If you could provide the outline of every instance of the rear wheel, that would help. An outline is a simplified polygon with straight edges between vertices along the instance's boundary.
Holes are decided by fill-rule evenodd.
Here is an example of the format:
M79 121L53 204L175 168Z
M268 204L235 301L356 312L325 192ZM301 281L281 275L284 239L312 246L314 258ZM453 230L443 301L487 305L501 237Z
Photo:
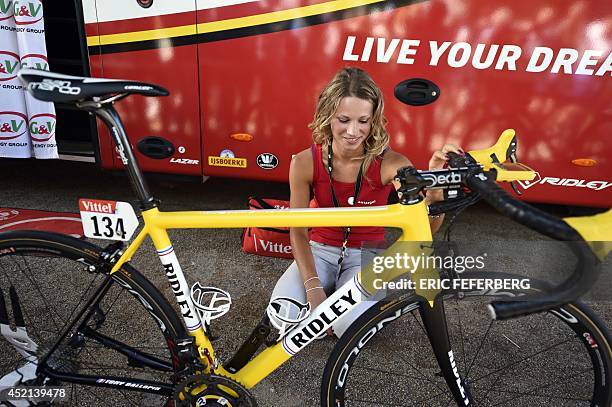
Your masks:
M68 236L39 232L8 232L0 235L0 314L2 333L0 337L0 386L31 385L57 386L66 387L67 394L60 404L77 406L122 405L164 405L172 392L172 376L177 368L176 339L184 336L184 330L172 308L158 290L135 269L126 264L110 278L105 294L93 309L91 315L86 314L71 330L67 328L91 297L102 288L110 270L100 263L101 248ZM162 382L161 389L168 389L168 394L148 394L141 391L146 389L140 381ZM104 382L108 383L109 377L123 383L119 389L93 386ZM66 334L44 364L42 360L66 330ZM72 382L76 376L80 384Z
M472 291L470 299L457 300L456 296L445 297L444 306L453 355L458 371L471 393L476 405L483 406L503 405L514 406L574 406L578 405L611 406L612 396L610 387L611 355L610 338L604 323L584 304L574 303L546 312L507 321L492 321L487 307L492 298ZM446 406L455 404L435 359L419 311L421 303L413 296L401 301L380 303L372 307L354 323L338 342L327 363L323 377L321 394L322 406Z

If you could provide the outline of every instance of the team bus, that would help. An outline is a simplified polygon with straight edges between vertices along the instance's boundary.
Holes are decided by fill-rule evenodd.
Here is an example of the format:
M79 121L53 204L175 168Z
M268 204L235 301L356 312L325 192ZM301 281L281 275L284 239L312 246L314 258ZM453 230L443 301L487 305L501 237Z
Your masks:
M50 70L62 73L137 80L162 85L172 93L166 98L131 97L116 104L145 171L191 175L286 181L291 156L311 144L309 128L318 94L339 68L352 65L367 70L384 91L392 147L411 158L417 167L425 167L433 149L447 141L472 149L490 145L506 127L515 129L520 141L520 159L539 173L534 181L520 185L526 200L573 205L612 206L612 51L612 3L608 0L559 1L555 0L78 0L44 2ZM106 129L86 115L59 109L56 136L63 158L89 159L108 169L122 167Z

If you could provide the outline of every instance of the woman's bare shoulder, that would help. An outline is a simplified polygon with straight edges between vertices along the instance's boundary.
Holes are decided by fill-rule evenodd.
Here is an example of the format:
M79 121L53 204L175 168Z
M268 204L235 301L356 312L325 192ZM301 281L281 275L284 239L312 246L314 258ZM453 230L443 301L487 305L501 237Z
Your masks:
M313 168L313 160L312 153L310 147L292 156L290 168L290 178L292 177L291 174L298 176L298 178L311 182L312 178Z
M385 184L389 183L395 176L399 168L413 165L411 161L407 157L400 153L394 150L388 149L383 156L383 159L381 167L381 177L384 185Z

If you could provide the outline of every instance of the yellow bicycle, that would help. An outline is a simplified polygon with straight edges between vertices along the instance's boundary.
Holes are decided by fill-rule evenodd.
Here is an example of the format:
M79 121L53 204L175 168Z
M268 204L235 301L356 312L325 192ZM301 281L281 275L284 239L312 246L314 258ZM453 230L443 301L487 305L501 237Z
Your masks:
M593 285L595 268L606 252L600 247L595 253L585 241L606 241L612 229L612 211L588 218L557 219L511 197L495 184L534 178L533 170L504 162L516 152L516 136L507 129L492 148L452 157L450 169L420 172L411 167L398 170L400 203L383 207L238 211L197 211L163 212L149 191L113 103L129 95L164 96L168 92L159 86L137 82L74 77L24 68L19 75L35 98L68 104L96 114L109 128L141 206L142 228L126 249L119 243L103 248L66 236L43 232L23 231L0 234L0 329L5 341L1 341L0 386L51 387L68 385L69 395L60 401L75 405L257 406L249 390L304 348L361 301L371 301L377 295L369 268L337 291L312 312L304 312L278 340L269 341L272 329L266 316L231 359L221 361L208 335L210 320L222 314L231 306L228 294L214 288L188 285L166 230L189 228L384 226L401 229L398 243L424 248L432 242L427 209L421 194L427 188L470 189L473 194L438 205L437 212L458 208L478 196L510 218L552 238L569 242L568 247L579 259L574 274L556 288L533 280L534 294L512 290L502 294L514 300L504 302L476 289L410 290L382 297L342 335L328 361L321 386L321 406L482 404L532 405L537 404L610 406L612 398L610 383L612 353L608 329L587 306L575 300ZM81 209L89 213L94 234L122 240L129 239L129 209L113 201L83 201ZM152 240L177 303L175 308L129 261L148 236ZM476 313L490 310L495 317L475 324ZM457 309L470 312L471 316L463 321L450 316ZM65 302L50 302L48 292L62 292ZM392 269L383 278L389 282L402 276L400 272ZM481 297L481 302L460 302L465 297ZM58 395L40 399L59 403ZM149 333L144 337L132 334L136 330ZM422 270L421 279L433 270Z

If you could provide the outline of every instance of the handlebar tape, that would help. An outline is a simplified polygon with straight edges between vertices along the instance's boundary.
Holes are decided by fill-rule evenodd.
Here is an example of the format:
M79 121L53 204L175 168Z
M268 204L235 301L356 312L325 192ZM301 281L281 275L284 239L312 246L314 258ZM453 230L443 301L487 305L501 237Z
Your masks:
M587 244L578 233L565 222L525 203L517 200L512 197L484 174L481 169L475 168L467 176L465 182L470 189L478 194L493 207L507 217L540 233L557 240L565 241L578 258L578 263L572 275L565 281L544 295L538 295L530 294L522 297L520 301L505 302L501 301L494 301L489 305L494 318L501 320L539 312L554 308L575 300L588 291L597 279L596 268L599 262ZM473 164L473 159L468 156L461 157L453 153L449 153L451 166Z

